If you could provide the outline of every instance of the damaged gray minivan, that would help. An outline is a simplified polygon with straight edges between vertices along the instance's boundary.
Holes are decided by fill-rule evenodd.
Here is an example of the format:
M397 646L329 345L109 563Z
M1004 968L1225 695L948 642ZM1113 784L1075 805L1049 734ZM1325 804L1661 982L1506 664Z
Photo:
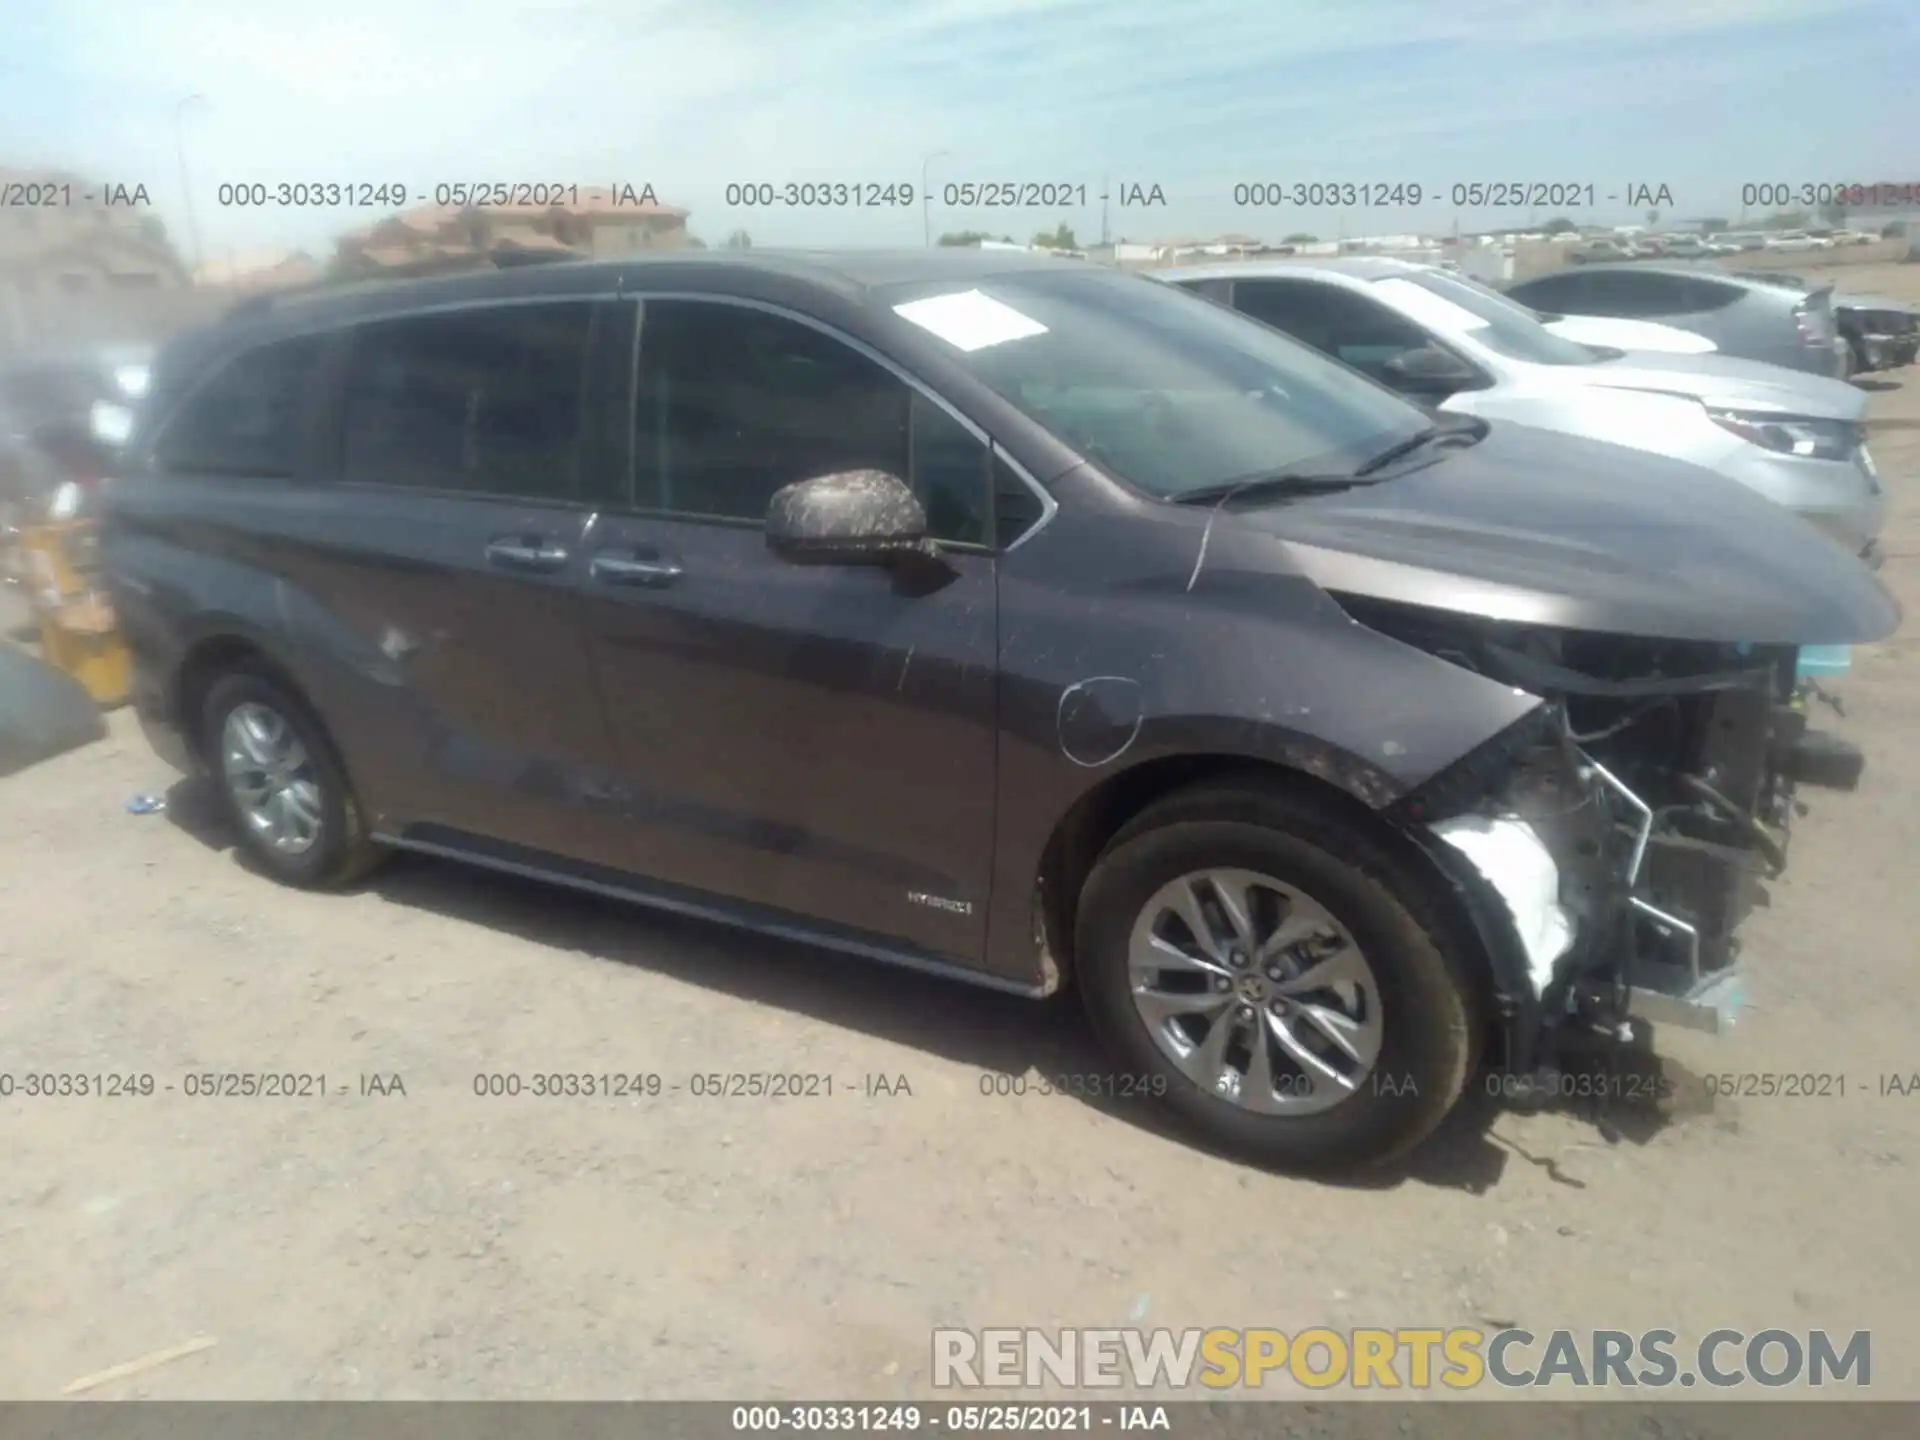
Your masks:
M1860 754L1810 727L1796 672L1800 648L1876 641L1900 619L1883 586L1847 551L1733 481L1642 451L1420 408L1268 328L1161 284L1052 258L960 251L789 255L756 250L555 266L270 300L169 348L104 507L101 550L135 663L138 710L162 752L209 772L257 865L290 884L345 884L394 847L533 876L1038 997L1076 985L1114 1061L1099 1093L1162 1098L1211 1141L1269 1162L1326 1169L1383 1161L1430 1134L1482 1066L1547 1093L1563 1039L1643 1014L1714 1028L1737 1008L1739 922L1785 858L1797 786L1857 784Z

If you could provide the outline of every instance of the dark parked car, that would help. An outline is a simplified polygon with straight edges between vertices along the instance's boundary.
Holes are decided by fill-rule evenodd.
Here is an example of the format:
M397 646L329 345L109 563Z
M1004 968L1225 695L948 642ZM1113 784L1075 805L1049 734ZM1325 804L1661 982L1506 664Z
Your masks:
M1833 301L1838 327L1849 348L1852 371L1861 373L1899 368L1913 363L1920 354L1920 308L1890 297L1842 292L1835 295Z
M103 552L138 670L138 707L162 752L211 772L245 846L270 873L297 885L341 885L395 846L587 888L1036 997L1076 984L1115 1062L1115 1093L1159 1095L1214 1143L1302 1167L1377 1162L1430 1132L1486 1058L1538 1096L1564 1026L1623 1025L1625 1006L1713 1024L1734 986L1732 931L1781 849L1798 779L1850 780L1859 756L1819 741L1790 702L1798 646L1879 638L1898 618L1886 591L1852 556L1743 487L1607 444L1426 412L1261 325L1151 281L1059 259L970 251L783 256L758 250L541 267L267 303L169 348L104 507Z
M1835 377L1848 374L1848 353L1831 312L1831 286L1791 286L1739 276L1707 264L1645 262L1626 264L1589 264L1507 286L1507 295L1538 312L1648 320L1692 331L1715 341L1720 353Z

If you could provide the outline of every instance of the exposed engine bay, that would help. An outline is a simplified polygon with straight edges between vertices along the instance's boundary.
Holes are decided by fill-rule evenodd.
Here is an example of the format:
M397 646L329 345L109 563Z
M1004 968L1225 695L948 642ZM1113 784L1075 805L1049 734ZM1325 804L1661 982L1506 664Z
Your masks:
M1501 910L1520 953L1496 956L1515 1072L1541 1065L1556 1028L1572 1022L1619 1033L1630 1015L1715 1031L1731 1024L1740 1004L1738 928L1786 865L1797 785L1853 788L1864 769L1859 750L1810 726L1807 705L1822 693L1797 675L1797 647L1663 641L1499 622L1342 594L1339 602L1361 624L1545 701L1518 724L1433 779L1397 807L1398 823L1443 842L1432 849L1486 914Z

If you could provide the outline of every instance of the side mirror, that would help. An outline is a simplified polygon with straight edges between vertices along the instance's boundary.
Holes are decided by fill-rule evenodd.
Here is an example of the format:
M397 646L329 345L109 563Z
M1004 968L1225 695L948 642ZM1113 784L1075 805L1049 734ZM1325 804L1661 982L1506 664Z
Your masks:
M825 475L783 486L770 501L765 533L769 549L796 563L835 564L885 564L908 556L936 554L936 545L927 538L927 518L919 500L901 479L880 470L858 470Z
M1475 383L1478 378L1474 371L1450 352L1436 346L1428 345L1405 351L1386 360L1381 368L1393 385L1418 393L1447 393Z

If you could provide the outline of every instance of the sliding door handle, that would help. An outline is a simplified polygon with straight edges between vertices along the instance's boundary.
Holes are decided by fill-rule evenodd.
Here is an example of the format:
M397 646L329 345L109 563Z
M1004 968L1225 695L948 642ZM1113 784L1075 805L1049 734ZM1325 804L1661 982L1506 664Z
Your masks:
M485 555L489 563L503 568L540 572L556 571L565 565L569 557L568 549L549 537L497 537L486 546Z
M597 554L592 560L589 568L592 578L603 583L620 585L662 587L675 583L683 575L683 569L678 563L663 556L614 553Z

